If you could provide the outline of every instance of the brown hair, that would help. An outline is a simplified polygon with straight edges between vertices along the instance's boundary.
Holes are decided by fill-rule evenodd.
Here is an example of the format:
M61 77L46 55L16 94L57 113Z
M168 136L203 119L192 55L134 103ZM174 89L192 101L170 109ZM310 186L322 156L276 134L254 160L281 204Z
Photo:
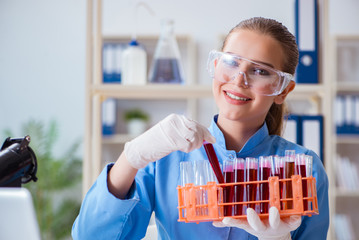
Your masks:
M249 30L256 31L265 35L268 35L279 42L285 54L285 58L283 59L282 68L280 70L294 75L298 62L299 55L298 48L294 35L282 24L276 20L259 17L254 17L241 22L233 28L231 30L226 37L223 43L222 49L225 47L228 39L231 34L232 33L239 30ZM283 120L287 112L285 104L279 104L273 103L271 107L268 112L265 120L268 126L269 134L273 135L281 135L283 126Z

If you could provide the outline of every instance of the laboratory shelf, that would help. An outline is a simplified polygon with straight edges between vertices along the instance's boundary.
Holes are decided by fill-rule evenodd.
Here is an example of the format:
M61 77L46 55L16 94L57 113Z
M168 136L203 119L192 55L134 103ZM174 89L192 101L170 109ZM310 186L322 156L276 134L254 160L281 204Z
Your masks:
M112 97L120 99L183 99L213 97L211 85L198 85L194 84L188 85L163 84L133 85L109 84L95 84L90 87L93 95L99 94L106 97ZM293 94L289 95L289 100L294 99L301 99L307 97L319 97L323 94L324 90L322 85L316 85L306 84L300 85L300 84L295 87Z
M359 197L359 190L350 190L338 188L336 190L336 194L335 194L337 198L350 197Z
M128 134L113 134L115 135L107 136L103 136L102 139L102 143L105 144L123 144L133 139L133 138L137 136L135 136Z
M336 87L338 92L342 92L342 93L346 92L350 93L354 92L358 92L359 90L359 82L338 82Z
M321 98L324 96L325 92L325 88L323 84L296 84L295 88L294 88L293 92L288 95L288 100L297 100L297 99L301 100L307 98Z
M336 143L339 144L359 144L359 134L354 134L352 135L337 135L336 139Z
M140 86L132 85L110 84L96 84L90 87L93 95L99 94L105 97L111 97L121 99L184 99L212 97L212 89L210 85L186 85L164 84L151 84Z

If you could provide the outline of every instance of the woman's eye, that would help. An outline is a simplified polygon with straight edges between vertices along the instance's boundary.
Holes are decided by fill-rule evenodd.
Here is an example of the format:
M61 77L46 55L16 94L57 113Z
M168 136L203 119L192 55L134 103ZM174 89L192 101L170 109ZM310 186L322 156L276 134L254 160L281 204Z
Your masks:
M223 57L222 61L224 65L231 67L238 67L238 62L232 59L224 58Z
M252 74L263 76L269 76L270 74L271 73L267 70L259 68L254 68L252 72L254 73Z

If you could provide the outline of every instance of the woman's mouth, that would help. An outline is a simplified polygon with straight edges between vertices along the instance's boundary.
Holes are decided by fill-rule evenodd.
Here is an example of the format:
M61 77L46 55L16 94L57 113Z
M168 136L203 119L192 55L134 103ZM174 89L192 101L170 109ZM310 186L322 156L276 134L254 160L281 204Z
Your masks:
M234 100L241 101L247 101L251 100L250 98L240 97L231 93L230 93L226 91L225 90L225 94L230 98Z

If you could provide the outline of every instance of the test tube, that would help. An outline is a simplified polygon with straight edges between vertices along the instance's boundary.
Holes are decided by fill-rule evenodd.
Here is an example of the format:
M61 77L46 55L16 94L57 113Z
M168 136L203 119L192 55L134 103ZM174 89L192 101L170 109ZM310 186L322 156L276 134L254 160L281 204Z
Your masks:
M290 180L285 182L285 189L286 193L285 195L287 199L289 198L293 198L291 176L296 174L295 159L296 159L295 152L294 150L286 150L285 153L285 168L284 170L285 174L285 178ZM284 202L285 209L292 209L293 207L293 200L288 200Z
M257 158L247 157L246 160L246 180L247 182L256 181L258 180L258 175L257 177L258 171L258 160ZM247 201L256 201L257 195L257 184L255 183L250 183L246 185L246 190ZM252 208L255 210L255 203L251 203L247 204L247 207Z
M186 186L186 184L194 183L194 174L193 169L192 162L187 161L183 161L181 162L180 163L180 172L181 186ZM183 203L186 204L186 197L187 197L184 191L183 190L182 195ZM182 214L185 219L186 217L186 208L182 209Z
M223 163L223 174L225 182L226 183L233 183L234 181L234 161L230 160L224 160ZM229 203L233 202L234 192L234 186L225 186L223 190L224 203ZM233 210L232 205L228 205L224 207L224 216L231 216L233 215L232 210Z
M263 181L264 180L268 180L271 175L272 165L273 161L272 156L264 156L266 157L261 156L259 159L259 180ZM267 182L265 183L261 183L259 187L260 187L259 192L260 196L259 196L261 201L262 200L269 201L269 183ZM260 213L268 213L269 202L263 202L261 203L260 204Z
M240 183L245 182L245 160L242 158L237 158L234 163L235 181L236 183ZM234 195L234 201L237 202L243 202L245 193L243 184L239 184L241 185L236 185L234 190L235 194ZM243 204L236 204L234 207L234 215L242 215L243 209Z
M277 156L274 156L274 166L275 170L274 171L274 176L278 176L279 179L284 179L284 162L284 157L275 155ZM284 185L282 181L279 182L280 194L280 199L283 199L284 197L284 193L283 188ZM281 209L283 209L283 203L281 200L280 205Z
M210 182L216 182L218 185L218 181L212 168L209 162L210 161L205 161L205 163L206 175L208 176L208 180L207 183Z
M185 186L185 185L190 183L194 183L194 174L193 169L192 162L187 161L184 161L180 162L180 170L181 186Z
M306 161L305 154L296 154L296 160L295 158L296 164L295 162L296 168L296 170L299 175L304 178L307 177L306 172ZM302 179L302 195L303 197L307 197L308 195L308 188L307 181L306 179ZM308 210L308 200L303 199L303 207L304 211Z
M196 160L198 161L194 161L194 175L195 179L194 184L197 186L202 186L207 184L208 180L208 173L206 165L207 160ZM196 192L196 205L199 205L208 204L208 195L206 190L202 187L200 187ZM196 212L197 216L208 215L208 208L206 207L196 207Z
M305 155L306 172L306 176L309 177L313 176L312 175L313 165L313 157L309 155ZM308 181L307 184L308 191L307 194L308 197L312 197L312 190L311 185ZM306 201L309 203L306 205L308 210L312 210L313 208L313 202L311 201ZM315 183L314 186L315 188Z

